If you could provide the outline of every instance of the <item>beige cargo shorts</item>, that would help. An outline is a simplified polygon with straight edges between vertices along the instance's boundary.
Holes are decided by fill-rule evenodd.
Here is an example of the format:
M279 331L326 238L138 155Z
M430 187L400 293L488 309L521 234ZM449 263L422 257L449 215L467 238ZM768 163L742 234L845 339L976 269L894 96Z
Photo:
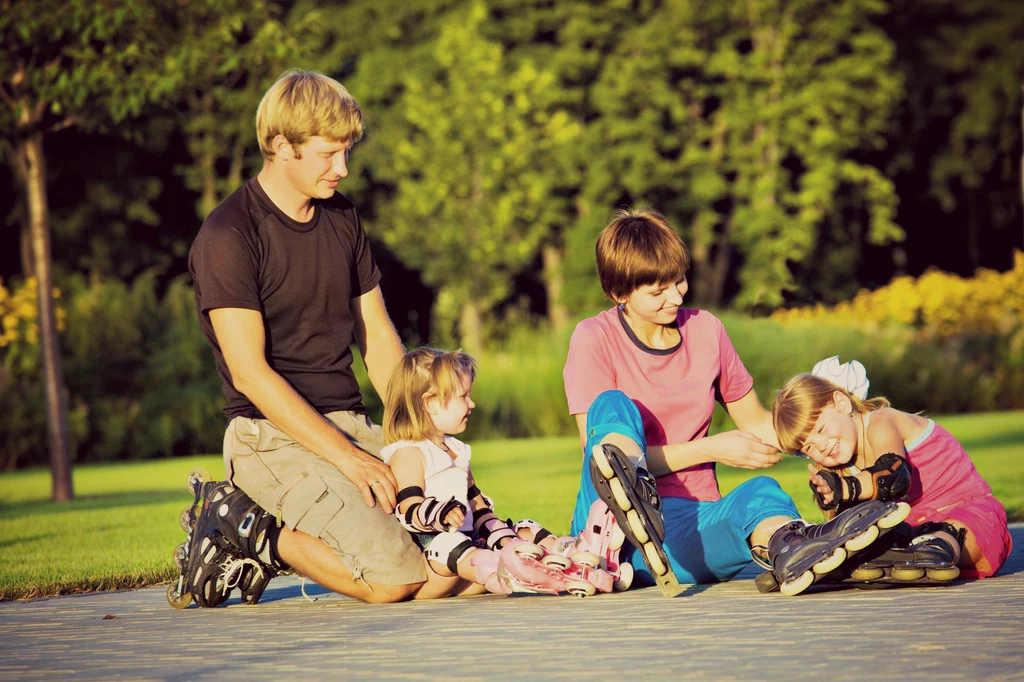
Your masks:
M266 419L235 418L229 423L224 440L224 461L227 477L264 509L275 516L288 527L322 539L338 554L357 580L386 585L401 585L422 582L427 578L421 551L395 517L382 511L378 504L368 508L359 489L334 466L296 442ZM351 412L333 412L324 415L359 448L378 458L384 443L380 428L365 415Z

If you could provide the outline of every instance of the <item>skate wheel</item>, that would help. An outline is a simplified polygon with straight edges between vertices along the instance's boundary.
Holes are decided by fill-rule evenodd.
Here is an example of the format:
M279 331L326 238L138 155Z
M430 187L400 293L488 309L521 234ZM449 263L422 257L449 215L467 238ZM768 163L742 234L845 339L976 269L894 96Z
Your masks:
M852 552L861 550L871 545L879 536L879 530L877 526L872 526L859 535L847 541L845 544L846 549Z
M192 596L188 591L184 591L179 595L177 592L177 584L172 584L168 588L166 594L168 602L173 608L178 610L185 609L192 601Z
M780 584L780 592L785 596L794 596L802 592L812 585L814 580L812 571L805 571L799 578Z
M540 561L545 565L558 570L564 571L571 567L572 562L565 556L558 554L547 554Z
M594 447L592 451L592 457L602 475L607 479L613 479L615 473L607 457L604 452L603 446L599 444Z
M536 544L524 541L515 545L514 548L515 553L522 557L530 559L538 560L545 556L545 552L543 548Z
M184 573L187 554L187 548L185 543L180 543L175 549L173 553L173 560L179 572Z
M813 567L813 572L822 575L830 573L840 567L847 557L847 552L841 546L835 550L831 556L817 563Z
M179 517L179 522L183 532L187 533L191 530L192 520L192 506L190 505L183 509Z
M635 509L630 509L626 514L626 519L629 526L635 535L638 542L642 544L651 540L641 520L639 515Z
M601 558L597 555L588 551L578 551L573 554L572 559L572 563L573 563L590 568L599 568L601 565Z
M902 522L908 516L911 509L910 505L905 502L899 502L895 509L877 522L878 527L885 529L891 528Z
M654 543L648 542L643 549L645 555L649 566L653 573L657 576L665 575L668 571L668 567L664 563L661 558Z
M566 587L566 591L570 594L581 598L591 596L596 592L595 586L589 582L577 580L572 580L567 583Z
M609 479L609 487L613 497L618 507L623 511L628 511L632 509L632 505L623 488L621 483L617 478Z
M905 581L916 581L925 576L925 570L920 568L896 567L891 568L891 576L894 580Z
M632 584L634 576L634 570L632 565L628 563L623 563L619 565L618 572L618 576L613 584L613 590L618 592L628 590Z
M858 567L851 572L850 578L855 581L872 581L884 577L884 570L880 568L872 568Z
M200 467L192 470L188 475L186 481L188 490L194 495L195 495L199 487L203 482L211 480L208 472L204 467Z
M959 568L954 566L955 567L943 568L929 568L926 572L929 579L939 582L947 582L956 579L960 574Z

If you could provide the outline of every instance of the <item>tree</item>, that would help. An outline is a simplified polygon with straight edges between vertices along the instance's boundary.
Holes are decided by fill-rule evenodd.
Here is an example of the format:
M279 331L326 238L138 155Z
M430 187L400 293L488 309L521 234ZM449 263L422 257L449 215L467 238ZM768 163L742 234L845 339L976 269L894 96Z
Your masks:
M202 220L231 192L241 184L248 154L256 162L247 165L258 167L260 157L256 145L254 113L270 82L286 68L309 63L323 43L327 29L320 11L303 7L284 16L279 5L268 0L255 0L251 2L212 3L182 18L182 34L191 36L190 45L218 45L221 58L211 60L207 51L201 49L181 50L174 57L174 68L190 75L183 86L180 122L193 163L179 169L189 188L199 193L198 215Z
M38 282L41 351L47 409L48 438L55 501L72 498L66 399L53 302L53 284L44 139L50 133L74 126L83 130L109 129L117 125L132 131L125 123L152 102L163 101L175 93L189 73L174 68L175 56L200 47L178 30L193 13L220 18L225 15L208 11L224 4L210 0L145 2L141 0L111 0L101 3L85 0L20 2L16 0L0 0L0 35L4 40L0 60L0 127L4 132L2 155L12 166L26 200L28 230L31 235L33 270Z
M746 307L778 305L796 285L791 268L809 260L824 228L841 215L847 223L863 214L863 237L850 226L844 240L882 243L902 236L892 219L896 200L892 185L876 167L858 160L858 153L878 147L902 83L891 70L892 45L870 20L884 8L877 0L803 1L752 0L744 3L674 3L671 8L647 6L636 27L625 31L613 57L607 61L592 94L599 117L588 128L588 148L606 150L603 162L590 167L583 197L588 206L611 207L624 202L650 203L680 224L692 253L698 298L707 305L724 302L727 277L737 262L739 291L735 302Z
M483 343L483 315L511 293L512 278L537 256L540 244L559 218L550 199L558 177L557 156L578 135L578 126L565 111L550 111L544 107L545 90L553 85L553 76L527 62L515 69L508 68L501 47L480 37L479 28L487 14L480 3L452 17L438 37L433 55L440 72L437 79L407 78L396 106L403 116L383 129L376 143L387 148L386 161L375 170L396 189L392 200L379 217L386 243L409 265L420 270L425 282L440 289L434 311L435 331L449 341L457 323L462 344L474 350Z
M908 247L918 269L934 264L966 275L981 266L1010 267L1012 246L1022 243L1021 178L1021 108L1024 101L1024 4L1011 0L941 0L925 3L898 3L885 25L897 45L897 67L905 74L908 95L901 104L899 125L891 131L896 154L889 165L907 205L915 210L907 217Z

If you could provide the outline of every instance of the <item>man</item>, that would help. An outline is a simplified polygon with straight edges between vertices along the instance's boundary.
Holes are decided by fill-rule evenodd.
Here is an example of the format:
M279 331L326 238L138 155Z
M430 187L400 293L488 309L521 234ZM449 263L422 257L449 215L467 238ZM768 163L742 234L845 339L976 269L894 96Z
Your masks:
M189 255L202 331L213 347L227 402L224 411L229 420L223 446L228 483L205 483L196 498L202 499L183 567L186 588L202 607L225 602L232 586L241 587L243 601L256 603L271 576L289 568L334 591L371 603L440 596L455 590L456 583L427 577L422 553L392 514L396 501L396 481L389 467L377 457L383 444L380 429L367 418L352 367L351 343L357 342L373 385L381 395L404 349L388 316L378 283L380 276L354 205L334 188L348 173L348 154L363 133L362 111L340 82L314 72L294 70L283 73L261 100L255 122L264 165L260 173L219 205L204 222Z

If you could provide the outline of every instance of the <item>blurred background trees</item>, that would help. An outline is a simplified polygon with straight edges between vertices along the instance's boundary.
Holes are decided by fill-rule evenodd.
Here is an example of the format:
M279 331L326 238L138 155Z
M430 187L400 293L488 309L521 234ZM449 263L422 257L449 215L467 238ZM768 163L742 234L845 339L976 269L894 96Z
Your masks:
M30 288L61 294L49 313L63 343L53 365L63 362L69 452L76 462L218 449L220 393L210 354L198 333L184 259L203 217L261 165L252 124L259 98L280 71L293 66L317 69L341 79L363 106L368 126L343 187L362 213L379 262L390 311L406 341L466 346L482 357L477 433L527 435L572 432L560 386L561 364L573 322L605 305L593 270L594 238L614 209L647 204L667 214L692 250L691 302L721 311L766 397L780 377L839 349L876 358L876 386L907 410L1024 408L1024 343L1011 289L984 305L1003 309L1002 323L933 334L922 312L913 320L862 321L846 307L827 319L769 314L797 306L850 302L860 290L906 291L907 280L951 294L966 282L993 280L919 278L933 267L967 279L979 268L1013 273L1013 251L1024 246L1021 163L1024 8L1013 0L788 0L718 3L644 0L302 1L124 0L103 3L0 0L0 159L0 215L0 469L46 462L46 410L38 303ZM52 281L44 283L28 236L34 221L51 242ZM26 181L22 151L32 144L46 157L36 189ZM953 367L943 383L914 357Z

